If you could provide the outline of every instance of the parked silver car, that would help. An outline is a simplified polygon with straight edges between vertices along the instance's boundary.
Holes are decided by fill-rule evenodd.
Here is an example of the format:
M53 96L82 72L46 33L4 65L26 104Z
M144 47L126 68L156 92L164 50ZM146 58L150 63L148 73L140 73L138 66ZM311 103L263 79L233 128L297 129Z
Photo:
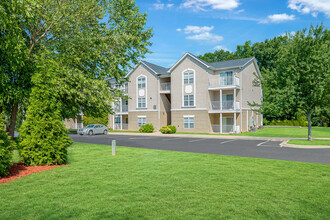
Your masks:
M79 129L77 133L81 135L88 134L88 135L101 134L105 134L105 136L108 132L108 128L105 126L101 124L92 124L90 125L89 125L83 128Z

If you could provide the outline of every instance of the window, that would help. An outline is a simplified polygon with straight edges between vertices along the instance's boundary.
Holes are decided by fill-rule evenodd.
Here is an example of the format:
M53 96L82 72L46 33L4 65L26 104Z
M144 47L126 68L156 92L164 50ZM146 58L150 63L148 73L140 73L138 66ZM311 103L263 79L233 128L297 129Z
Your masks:
M146 78L144 77L140 77L142 78L138 78L138 88L145 88L146 86Z
M187 129L193 129L194 127L194 116L184 116L184 128Z
M194 106L194 95L184 95L184 105L185 107L189 107Z
M193 84L194 82L194 73L192 72L188 72L190 73L184 73L184 84Z
M223 86L233 85L233 72L231 71L227 71L229 72L221 72L220 75L220 85Z
M139 128L144 125L146 124L146 117L144 116L138 116L138 126Z
M138 98L138 108L146 108L146 98Z

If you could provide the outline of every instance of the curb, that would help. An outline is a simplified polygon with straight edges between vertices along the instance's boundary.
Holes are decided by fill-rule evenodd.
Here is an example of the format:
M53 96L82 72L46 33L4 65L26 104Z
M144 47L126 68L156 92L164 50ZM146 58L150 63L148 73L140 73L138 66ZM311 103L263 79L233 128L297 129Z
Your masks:
M300 145L288 144L288 141L290 140L285 140L287 141L283 141L280 145L282 147L294 148L305 149L330 149L330 146L326 145Z
M291 138L277 137L261 137L241 136L237 136L217 135L199 135L179 134L171 134L151 133L133 133L111 132L107 134L110 135L131 135L146 136L165 137L178 137L195 138L214 139L230 139L249 140L257 140L276 141L289 141L290 139Z

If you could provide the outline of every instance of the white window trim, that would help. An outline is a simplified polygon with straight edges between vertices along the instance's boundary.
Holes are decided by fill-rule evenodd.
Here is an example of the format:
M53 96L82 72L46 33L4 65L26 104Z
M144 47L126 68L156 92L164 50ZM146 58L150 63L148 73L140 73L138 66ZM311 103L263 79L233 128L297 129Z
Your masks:
M144 115L142 116L137 116L138 120L138 127L140 128L142 126L139 127L139 118L145 118L146 119L146 116ZM146 121L145 119L145 124L147 124L147 119Z
M138 101L139 95L138 90L139 92L138 84L138 80L139 78L143 78L144 76L145 80L145 88L141 88L141 89L145 89L145 94L144 98L146 99L146 107L144 108L148 108L147 89L147 76L142 74L141 73L138 77L137 75L136 82L136 108L138 109L142 109L138 107ZM143 98L142 96L141 98Z
M196 107L196 73L194 69L188 68L182 71L182 107L188 108L192 108ZM193 83L194 87L193 89L194 93L193 91L194 99L194 105L192 106L184 106L184 97L185 93L184 90L185 86L184 81L184 73L189 72L187 71L191 71L193 72L194 84Z
M185 118L194 118L194 128L190 128L190 123L188 119L188 128L185 128L184 125L184 123L185 125L184 120L183 121L183 129L195 129L195 116L193 115L183 115L183 119Z

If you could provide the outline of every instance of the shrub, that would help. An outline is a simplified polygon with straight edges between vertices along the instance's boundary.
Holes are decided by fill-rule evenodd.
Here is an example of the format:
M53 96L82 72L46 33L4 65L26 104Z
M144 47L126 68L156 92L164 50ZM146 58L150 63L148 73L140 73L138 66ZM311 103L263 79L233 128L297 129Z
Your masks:
M146 124L140 127L139 132L144 133L152 133L154 130L154 126L151 124Z
M172 133L176 133L176 127L172 125L168 125L168 126L172 131Z
M172 134L172 130L167 126L163 126L160 130L161 133L166 134Z
M12 151L14 147L14 142L11 141L9 136L8 135L4 130L4 123L2 119L2 115L0 113L0 177L5 176L9 174L8 169L12 164L11 165L12 155Z
M166 134L171 134L176 133L176 127L171 125L167 125L169 126L163 126L160 130L161 133Z
M19 131L19 137L21 141L20 146L20 155L23 163L27 165L43 165L62 164L66 162L67 158L67 148L72 142L66 133L68 132L61 120L60 112L61 106L57 99L51 79L51 72L46 72L42 73L36 73L33 78L34 86L31 93L30 100L30 104L27 111L27 117Z

